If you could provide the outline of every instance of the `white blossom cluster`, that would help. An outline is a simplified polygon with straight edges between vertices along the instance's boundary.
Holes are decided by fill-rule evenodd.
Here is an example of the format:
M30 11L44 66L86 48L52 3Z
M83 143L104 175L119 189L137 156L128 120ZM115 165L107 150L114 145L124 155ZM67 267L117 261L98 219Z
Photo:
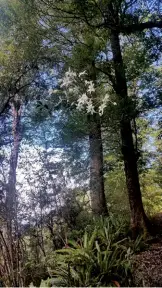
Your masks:
M63 78L59 80L60 84L60 86L63 90L66 96L67 100L71 102L71 105L75 105L78 110L80 111L84 109L85 109L88 114L100 113L98 115L102 116L106 107L108 102L110 102L114 105L116 105L116 102L112 102L109 95L105 93L105 95L98 105L94 105L94 100L96 97L96 90L94 82L86 80L85 77L87 75L86 71L83 71L78 74L70 69L65 73L65 74ZM73 103L72 99L74 99Z

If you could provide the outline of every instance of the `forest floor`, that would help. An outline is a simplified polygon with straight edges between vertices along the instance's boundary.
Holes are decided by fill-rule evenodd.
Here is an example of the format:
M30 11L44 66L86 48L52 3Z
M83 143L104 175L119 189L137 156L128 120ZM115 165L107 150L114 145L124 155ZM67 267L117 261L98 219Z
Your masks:
M162 287L162 237L153 238L147 250L136 255L134 259L133 270L133 279L136 286L141 287Z

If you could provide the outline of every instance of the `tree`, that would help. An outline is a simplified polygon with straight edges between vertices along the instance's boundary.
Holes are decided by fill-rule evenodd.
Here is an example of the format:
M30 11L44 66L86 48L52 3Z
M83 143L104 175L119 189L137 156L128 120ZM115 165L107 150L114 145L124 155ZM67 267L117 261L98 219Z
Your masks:
M89 114L83 117L87 117L87 122L89 142L89 150L90 172L90 184L91 206L92 210L94 214L99 215L104 215L108 214L108 211L106 201L104 188L103 165L103 147L102 140L101 123L101 119L99 115L95 114ZM96 58L99 52L98 51L99 47L103 44L99 38L97 44L95 34L90 36L88 32L77 36L78 42L82 37L84 42L76 44L72 51L72 53L74 49L73 67L77 67L77 71L81 69L86 70L87 76L88 81L93 81L93 82L97 88L97 78ZM94 92L93 99L95 108L98 109L98 104L96 99L101 96ZM77 50L80 56L77 61L76 53L78 55Z
M17 29L23 24L17 14L21 6L18 0L13 3L4 2L2 8L1 20L7 25L2 27L1 32L1 43L0 41L1 49L0 57L1 69L0 75L1 91L0 96L1 114L12 111L12 139L11 141L12 145L9 164L8 181L4 184L6 196L5 210L6 214L2 215L4 221L3 230L1 234L1 238L4 244L1 250L3 257L3 263L5 270L4 277L8 278L8 286L18 286L23 285L22 269L23 263L22 245L19 237L18 216L17 210L18 208L18 203L16 185L16 176L19 152L22 136L21 112L25 105L29 100L31 95L30 90L33 85L34 88L34 82L38 75L38 59L40 59L39 51L31 53L32 43L31 38L23 37L23 31L19 29L19 34L17 34ZM38 38L37 47L41 48L41 42L39 36Z
M91 111L83 114L83 117L87 119L83 120L86 124L85 134L87 134L89 139L89 150L90 182L91 200L92 210L94 214L102 215L106 215L108 213L104 191L103 163L103 153L102 140L101 123L101 119L99 115L91 115ZM100 47L105 46L104 40L96 38L95 33L91 34L87 31L80 33L79 28L77 34L76 31L72 30L69 37L71 37L71 44L67 39L67 43L60 43L60 48L64 55L64 49L66 52L67 46L71 52L70 56L62 56L64 62L64 66L63 70L65 70L65 67L69 66L73 69L79 74L80 70L86 71L86 75L85 80L89 83L93 82L96 88L99 85L97 84L98 78L98 71L96 65L96 59L100 51ZM103 91L95 92L94 91L92 97L95 108L98 110L99 106L97 99L101 96L97 95ZM78 81L78 86L83 84ZM69 100L72 104L73 98ZM56 97L56 94L54 93L53 97Z
M143 9L142 3L138 3L137 1L128 3L125 1L103 1L99 2L93 1L82 2L76 1L71 1L68 3L62 3L59 1L56 3L50 3L47 1L38 1L41 5L47 4L49 9L48 11L52 12L56 16L59 23L66 23L66 24L70 30L71 25L86 25L87 29L91 30L96 29L102 33L107 30L107 42L110 44L113 61L113 66L115 78L111 76L113 75L107 70L109 80L112 81L113 88L117 96L121 114L120 124L121 142L121 147L124 160L126 180L131 212L131 224L134 235L137 235L139 231L142 227L149 228L149 222L146 216L143 208L139 180L137 165L137 160L135 152L132 134L131 123L132 115L131 117L129 109L131 101L128 95L128 83L126 77L125 67L123 63L123 58L121 46L121 35L127 35L141 33L147 29L158 28L162 28L162 22L158 13L156 18L154 16L156 11L152 9L150 12L145 5ZM61 20L59 14L61 11Z

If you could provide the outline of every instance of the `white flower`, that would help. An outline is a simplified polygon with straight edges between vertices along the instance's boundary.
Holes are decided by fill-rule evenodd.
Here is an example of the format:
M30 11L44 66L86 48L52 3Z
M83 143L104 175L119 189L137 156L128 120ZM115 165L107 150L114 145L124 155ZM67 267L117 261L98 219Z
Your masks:
M65 73L65 77L66 76L70 78L75 78L77 76L76 72L73 72L69 67L69 70Z
M103 100L103 103L107 103L109 101L110 95L106 94L105 95L105 96Z
M91 98L87 104L87 109L86 107L87 113L94 114L95 112L94 107L92 103L92 102Z
M89 92L91 94L92 92L96 92L95 91L94 83L91 81L90 81L87 92Z
M85 80L85 85L89 85L91 81L89 81Z
M106 106L106 103L102 103L99 107L99 115L102 116L105 108L106 108L107 104Z
M84 108L83 104L79 102L78 102L76 106L76 109L80 111Z
M65 76L62 80L61 82L63 83L59 86L62 88L62 87L66 87L66 88L70 86L73 82L74 81L70 78L68 77L70 76Z
M82 71L84 72L80 72L79 75L80 78L85 75L87 75L86 71Z
M63 83L59 86L62 88L63 87L68 87L74 83L75 79L76 75L77 76L76 72L73 72L69 67L69 69L65 74L64 78L59 82Z
M76 101L78 102L76 106L79 111L80 111L84 108L84 104L87 104L88 98L85 92L83 95L82 93L82 96Z
M85 85L87 85L88 86L87 91L88 92L91 94L93 92L95 92L95 89L93 81L89 81L85 80Z
M112 104L116 106L118 104L116 102L112 102L114 103Z
M82 104L86 104L88 102L88 98L85 92L83 95L82 93L82 96L78 99L78 103Z

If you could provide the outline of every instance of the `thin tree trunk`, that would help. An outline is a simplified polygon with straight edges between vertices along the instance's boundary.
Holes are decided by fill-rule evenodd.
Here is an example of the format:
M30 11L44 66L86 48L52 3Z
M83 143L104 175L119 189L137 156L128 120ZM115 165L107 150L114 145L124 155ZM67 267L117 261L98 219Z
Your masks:
M98 114L95 114L88 116L89 124L89 136L90 158L90 187L91 207L94 214L103 215L107 215L108 211L106 203L104 188L103 166L103 150L101 132L101 127L100 118Z
M116 93L118 97L121 109L121 115L122 113L120 125L122 145L122 152L124 160L125 171L127 188L128 192L131 214L131 223L132 231L135 238L139 231L148 228L148 224L149 222L144 211L143 206L140 187L137 166L137 161L133 141L131 126L131 121L130 123L131 118L129 114L129 101L127 89L127 84L126 79L121 50L119 36L118 32L112 29L111 34L111 38L110 38L112 50L116 81L115 87Z
M13 125L12 133L13 135L13 147L11 151L10 162L10 166L8 182L8 193L7 198L8 202L8 206L11 210L10 211L10 217L12 214L13 218L15 216L16 200L16 173L18 157L19 150L21 139L21 131L20 133L21 125L20 121L21 119L21 108L20 101L18 100L16 101L15 99L12 104Z
M16 172L18 157L19 150L21 139L21 122L20 124L21 116L21 104L19 100L17 99L18 100L13 100L12 104L13 126L12 130L13 136L13 147L11 151L10 162L10 166L8 182L8 187L6 203L7 209L7 227L8 241L11 260L12 272L12 281L11 285L17 287L22 285L21 280L20 270L19 263L20 262L19 255L19 244L18 233L17 210L17 206L16 183Z

